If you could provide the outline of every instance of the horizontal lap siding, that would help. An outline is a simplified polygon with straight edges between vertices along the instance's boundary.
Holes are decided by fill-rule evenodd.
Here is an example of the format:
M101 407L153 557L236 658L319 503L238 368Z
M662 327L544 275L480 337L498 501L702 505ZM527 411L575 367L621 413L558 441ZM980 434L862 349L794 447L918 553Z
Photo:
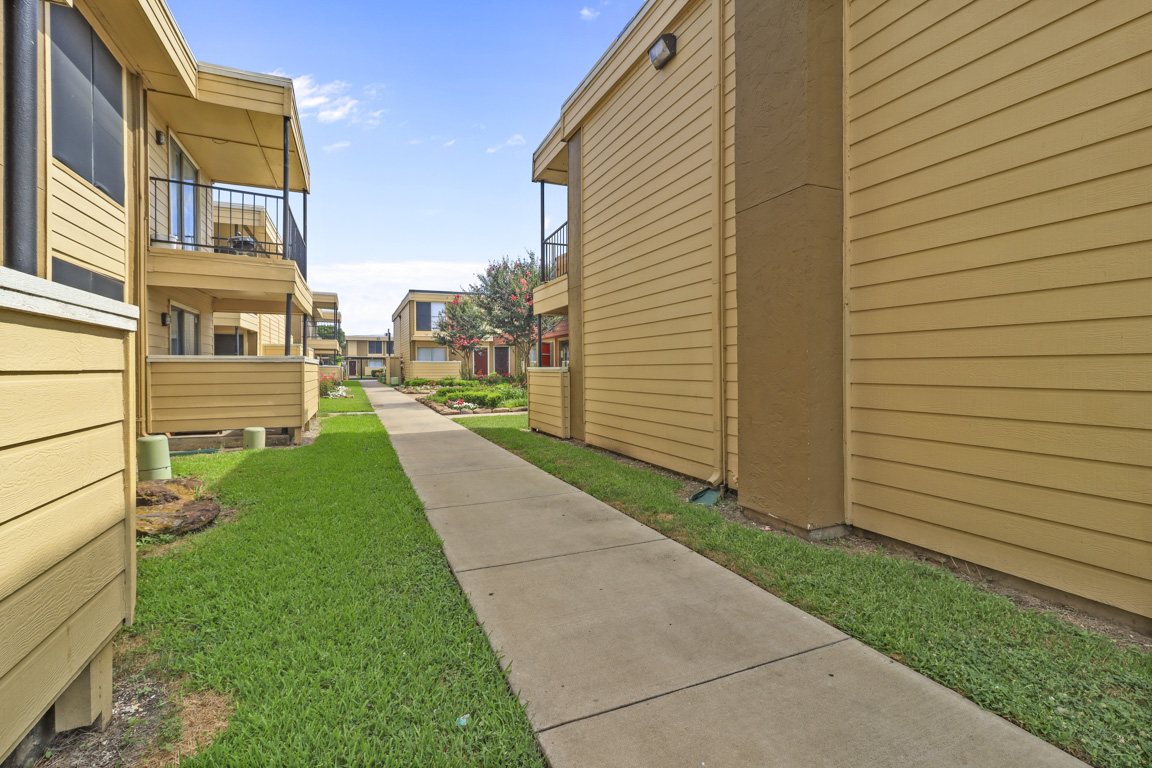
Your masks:
M4 492L0 511L0 701L0 754L4 754L21 738L130 613L132 575L128 568L135 551L129 548L127 486L131 481L125 419L126 332L0 309L0 429L0 487Z
M570 436L570 424L569 373L565 371L542 371L530 367L528 373L529 407L529 427L565 439Z
M108 198L57 161L53 160L49 163L48 174L47 223L49 255L122 282L126 281L127 217L125 209Z
M422 362L410 361L405 364L404 375L406 379L430 379L453 378L460 376L460 361L438 362Z
M306 408L305 394L306 368L317 368L302 362L226 362L228 357L218 361L149 362L150 378L151 432L213 431L258 426L268 428L297 428L301 426Z
M711 331L715 305L712 290L716 253L713 204L715 186L712 144L716 72L712 6L705 2L694 6L677 28L678 55L664 71L656 74L644 59L627 73L609 98L583 125L583 325L586 439L590 443L699 477L711 475L714 449L713 412L714 343Z
M854 525L1152 617L1152 223L1152 14L1143 0L1073 0L1056 4L1016 0L942 0L911 6L890 0L864 15L852 4L848 62L849 123L850 487Z

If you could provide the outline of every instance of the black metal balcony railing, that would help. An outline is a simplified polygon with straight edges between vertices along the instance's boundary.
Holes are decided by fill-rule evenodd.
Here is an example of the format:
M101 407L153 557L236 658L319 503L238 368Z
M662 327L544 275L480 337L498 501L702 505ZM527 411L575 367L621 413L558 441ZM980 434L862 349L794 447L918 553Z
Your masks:
M295 261L303 277L307 278L307 246L289 206L288 212L288 238L282 238L280 232L285 202L283 196L241 190L156 177L151 177L150 212L151 239L154 244L167 244L173 247L266 258L276 256Z
M340 328L339 323L327 321L319 321L312 324L315 331L314 338L321 339L331 339L339 342Z
M568 254L567 221L544 240L543 247L543 270L542 279L544 283L568 274Z

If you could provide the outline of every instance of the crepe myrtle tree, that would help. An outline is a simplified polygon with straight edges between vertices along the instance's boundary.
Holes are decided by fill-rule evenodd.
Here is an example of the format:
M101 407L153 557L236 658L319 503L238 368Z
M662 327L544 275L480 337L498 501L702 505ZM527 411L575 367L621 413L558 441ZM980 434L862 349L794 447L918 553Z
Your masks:
M484 345L484 339L492 333L486 323L484 314L476 302L466 294L457 294L451 303L446 303L443 313L439 319L434 335L436 343L450 348L463 358L461 369L461 377L465 379L473 379L471 361L473 351Z
M533 252L529 250L525 256L516 259L506 256L489 264L469 290L480 310L491 333L517 351L517 372L519 378L524 379L530 351L539 341L537 317L533 314L533 292L542 282L538 263ZM552 316L541 316L540 331L546 334L558 324L559 318Z

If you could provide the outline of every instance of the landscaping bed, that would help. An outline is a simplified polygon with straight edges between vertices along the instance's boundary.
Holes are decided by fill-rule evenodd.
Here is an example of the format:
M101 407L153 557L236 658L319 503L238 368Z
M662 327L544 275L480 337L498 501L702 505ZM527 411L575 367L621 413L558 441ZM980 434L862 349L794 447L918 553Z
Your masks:
M577 444L526 431L527 417L515 415L460 419L461 424L541 468L726 567L815 616L1091 764L1103 768L1139 768L1152 762L1152 654L1135 634L1131 642L1121 642L1079 628L1050 613L1021 609L1005 596L991 592L936 565L887 552L872 541L863 547L854 539L817 543L733 519L732 513L689 503L683 497L687 480Z
M507 687L496 658L448 566L437 538L378 418L370 415L325 419L316 443L289 451L237 452L174 458L177 474L202 478L223 503L241 510L235 520L194 535L180 547L140 560L136 624L124 632L154 655L157 677L181 680L184 696L213 692L231 703L226 729L183 765L545 766L524 711Z
M444 379L439 380L413 379L396 388L405 394L414 395L418 401L445 415L484 413L503 413L527 410L527 390L508 377L495 375L471 380Z
M319 415L325 415L335 413L371 412L373 409L359 381L346 380L342 383L350 397L338 398L332 398L321 396L319 400Z

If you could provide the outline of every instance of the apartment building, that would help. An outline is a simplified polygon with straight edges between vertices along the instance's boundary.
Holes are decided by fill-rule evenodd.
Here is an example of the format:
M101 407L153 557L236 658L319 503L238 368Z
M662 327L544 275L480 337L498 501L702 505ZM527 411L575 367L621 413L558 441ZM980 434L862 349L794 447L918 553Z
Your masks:
M534 294L536 312L566 317L570 348L567 366L533 370L557 383L537 389L536 404L575 438L736 490L749 515L819 537L854 528L968 561L1146 625L1152 614L1152 315L1149 248L1151 102L1147 88L1152 23L1142 2L1018 3L851 0L650 0L561 107L561 118L534 155L533 181L568 186L567 225L543 248L547 283Z

